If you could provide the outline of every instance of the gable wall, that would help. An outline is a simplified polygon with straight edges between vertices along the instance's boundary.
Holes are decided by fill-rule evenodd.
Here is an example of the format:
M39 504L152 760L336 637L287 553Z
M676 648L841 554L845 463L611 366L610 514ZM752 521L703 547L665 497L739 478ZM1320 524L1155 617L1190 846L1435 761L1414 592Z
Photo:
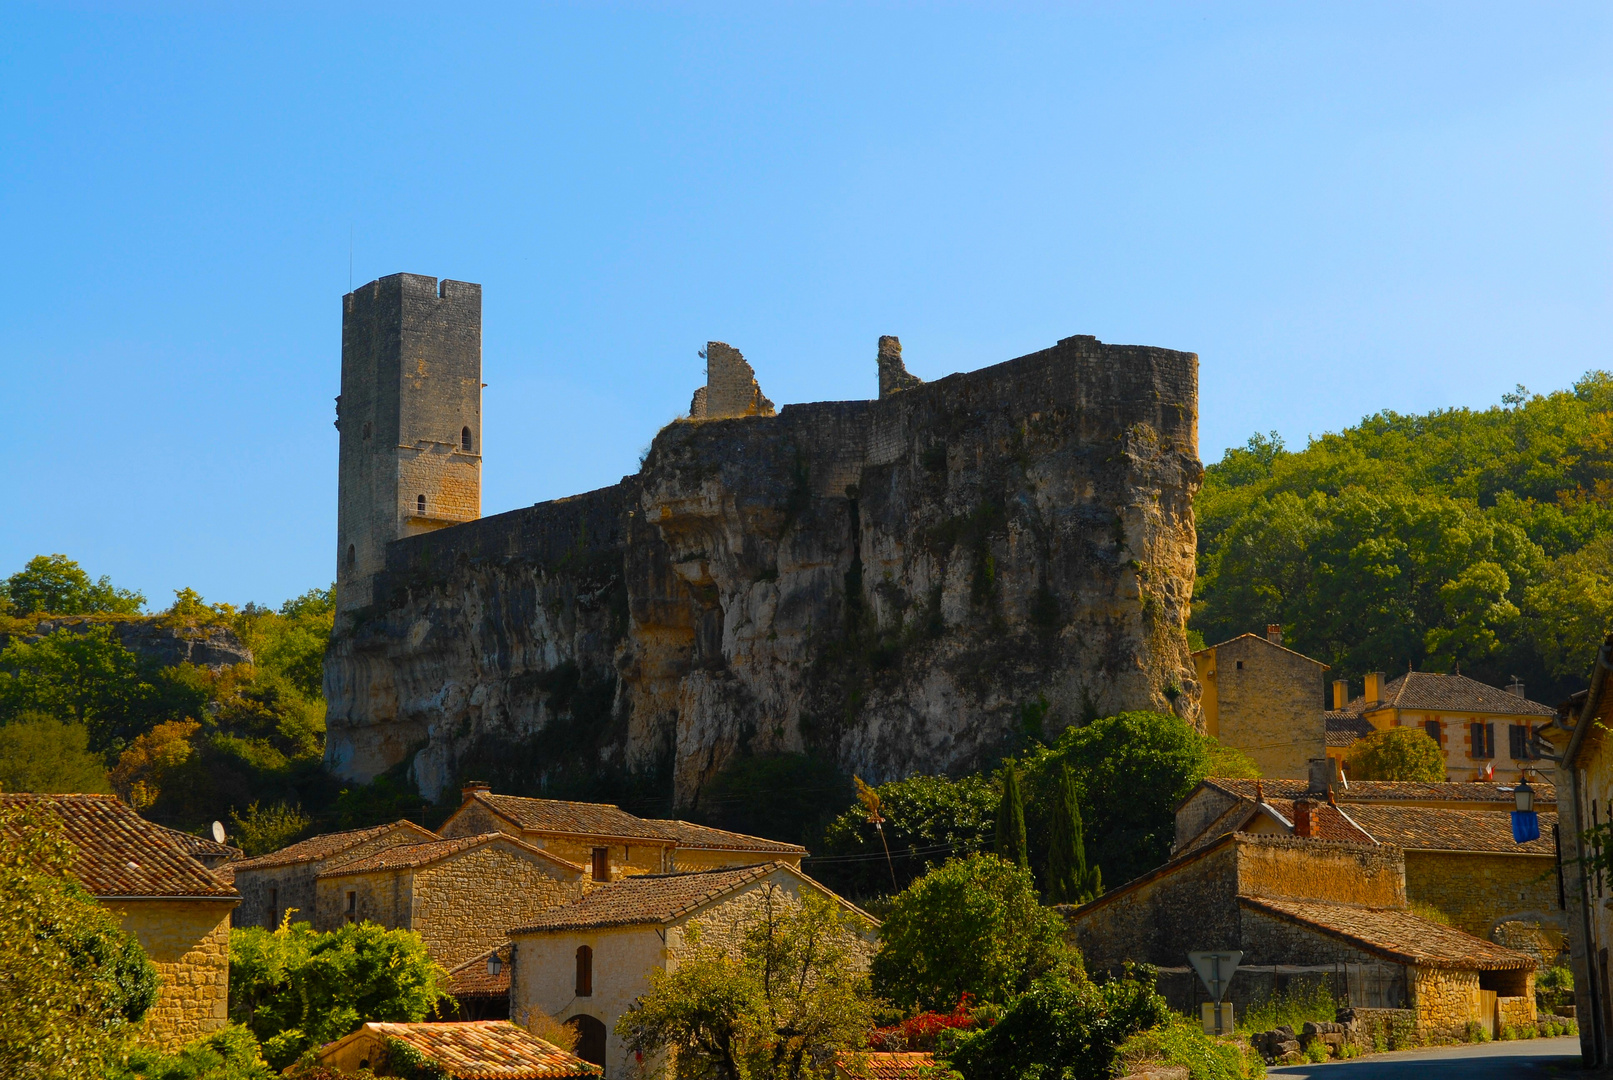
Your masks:
M1306 779L1309 759L1325 756L1325 723L1323 717L1323 665L1255 636L1242 636L1195 655L1195 665L1203 684L1206 703L1206 721L1215 720L1210 731L1224 745L1235 748L1252 757L1265 777Z
M1067 940L1081 951L1091 969L1114 968L1129 960L1173 967L1185 963L1185 951L1238 947L1238 930L1236 906L1237 872L1235 845L1229 843L1196 857L1170 873L1140 885L1125 896L1068 914Z
M1297 840L1233 844L1238 853L1238 892L1245 895L1329 901L1379 907L1406 907L1405 874L1400 849L1388 846L1361 847Z
M112 902L107 905L124 930L134 934L161 977L157 1000L142 1022L142 1031L165 1048L174 1048L226 1025L229 964L230 902L150 899Z
M589 886L576 875L535 856L506 848L501 840L467 851L415 872L412 893L412 928L421 934L433 959L449 969L506 941L509 928L529 922L544 910L580 898Z

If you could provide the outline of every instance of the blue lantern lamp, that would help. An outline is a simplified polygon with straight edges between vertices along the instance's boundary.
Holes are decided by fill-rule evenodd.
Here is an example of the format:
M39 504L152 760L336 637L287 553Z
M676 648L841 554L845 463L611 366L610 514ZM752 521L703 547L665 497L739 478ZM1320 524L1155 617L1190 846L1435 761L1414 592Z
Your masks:
M1515 842L1521 844L1538 839L1540 835L1538 816L1533 807L1534 799L1534 792L1526 779L1522 779L1514 790L1516 808L1512 814L1512 828Z

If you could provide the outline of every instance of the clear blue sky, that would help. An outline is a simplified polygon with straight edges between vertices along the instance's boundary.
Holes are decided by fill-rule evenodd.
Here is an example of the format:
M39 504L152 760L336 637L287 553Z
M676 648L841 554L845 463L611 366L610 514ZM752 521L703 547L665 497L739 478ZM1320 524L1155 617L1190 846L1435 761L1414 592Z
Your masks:
M276 602L334 577L340 297L354 283L404 270L484 284L484 512L491 513L615 482L703 379L697 351L709 337L741 347L778 403L874 396L876 336L900 334L911 369L928 379L1008 359L1075 333L1199 352L1204 459L1267 429L1295 444L1376 411L1491 404L1516 384L1559 389L1589 368L1611 366L1610 166L1613 18L1607 4L1045 6L895 5L309 5L11 4L0 11L0 407L7 451L0 489L0 575L37 553L61 551L164 604L185 584L214 600Z

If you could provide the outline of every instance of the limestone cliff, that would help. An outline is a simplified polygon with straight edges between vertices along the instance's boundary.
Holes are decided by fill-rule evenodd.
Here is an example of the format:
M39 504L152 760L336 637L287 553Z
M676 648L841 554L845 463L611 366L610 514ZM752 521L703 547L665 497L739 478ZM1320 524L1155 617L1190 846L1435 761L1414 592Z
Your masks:
M329 764L344 775L363 779L410 757L424 793L433 796L466 770L514 770L560 783L569 772L671 773L678 803L697 804L702 787L735 753L814 750L871 780L971 767L1030 724L1048 731L1127 708L1173 709L1197 723L1197 690L1185 637L1196 546L1191 502L1203 474L1196 450L1196 355L1074 337L1027 357L927 384L912 380L880 400L786 406L777 416L677 421L658 434L640 473L610 488L392 542L370 606L340 620L326 662Z
M199 625L175 623L162 616L120 615L93 615L89 616L52 616L40 619L32 627L32 632L19 635L23 641L34 642L58 630L84 634L95 627L106 627L121 645L137 656L163 666L175 666L185 663L216 669L254 661L252 653L228 626L212 624ZM0 634L0 648L5 645L11 635Z

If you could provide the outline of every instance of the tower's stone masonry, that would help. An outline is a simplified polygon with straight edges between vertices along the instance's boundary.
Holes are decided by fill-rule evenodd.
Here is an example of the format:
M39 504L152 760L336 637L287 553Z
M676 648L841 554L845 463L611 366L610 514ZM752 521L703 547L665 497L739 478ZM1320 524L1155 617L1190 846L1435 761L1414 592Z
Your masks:
M908 372L902 357L902 347L898 337L891 335L883 335L879 338L877 357L879 397L884 399L899 391L922 385L922 380Z
M748 363L711 345L706 419L671 424L658 434L640 472L609 488L390 543L368 603L339 624L326 660L327 762L344 776L364 779L406 758L428 796L468 776L526 790L610 774L671 776L676 800L686 807L735 755L807 751L827 756L870 781L977 766L1037 725L1048 738L1072 723L1126 709L1172 710L1198 724L1198 689L1184 634L1194 569L1193 496L1203 477L1196 446L1197 356L1075 337L1014 361L924 384L897 379L880 400L792 405L768 417ZM757 413L714 420L749 399Z
M372 579L385 565L385 545L394 540L480 517L481 286L414 274L397 274L368 283L343 298L342 395L336 400L339 432L338 605L345 612L370 604Z
M691 406L691 419L715 419L750 416L774 416L774 404L763 395L753 369L738 350L723 342L708 342L706 351L707 367L707 385L696 390Z

